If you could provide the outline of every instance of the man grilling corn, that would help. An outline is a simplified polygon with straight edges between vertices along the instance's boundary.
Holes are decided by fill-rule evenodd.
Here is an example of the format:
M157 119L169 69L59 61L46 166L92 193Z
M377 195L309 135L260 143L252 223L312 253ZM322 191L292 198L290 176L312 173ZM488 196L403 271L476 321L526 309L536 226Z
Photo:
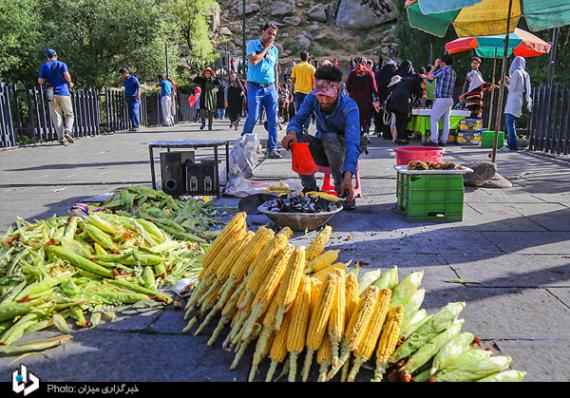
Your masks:
M351 181L356 172L358 158L361 152L360 142L360 125L358 109L356 102L341 92L342 71L333 65L324 65L317 69L314 76L314 90L306 96L298 111L287 126L287 134L282 141L282 146L289 150L292 143L301 142L308 142L311 154L316 164L325 167L330 167L331 173L334 179L336 192L341 196L346 198L345 209L350 210L355 208L354 196L355 192ZM303 187L303 192L318 191L315 175L300 175ZM315 136L310 136L302 129L313 113L316 117L317 132Z

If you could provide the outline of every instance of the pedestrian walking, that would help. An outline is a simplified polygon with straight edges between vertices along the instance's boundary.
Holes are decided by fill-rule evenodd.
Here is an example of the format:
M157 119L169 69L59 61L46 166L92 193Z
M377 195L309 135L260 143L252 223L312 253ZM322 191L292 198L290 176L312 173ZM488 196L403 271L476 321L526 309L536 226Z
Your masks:
M220 81L220 85L218 89L216 100L216 119L223 120L225 116L226 108L225 103L226 101L225 96L226 88L226 84L222 81Z
M173 87L171 83L161 75L158 75L159 85L161 89L160 100L164 126L169 126L173 125L171 113L171 106L172 108L171 100Z
M58 138L58 142L62 145L67 145L67 143L74 143L73 133L74 115L70 91L74 86L67 65L63 62L58 60L57 54L54 49L49 49L45 52L46 62L41 66L38 79L38 84L46 86L46 93L51 120Z
M349 96L358 104L360 122L361 134L368 138L373 112L375 108L379 111L378 92L374 75L367 67L367 61L365 57L359 56L354 58L355 64L355 70L350 73L346 82L346 89Z
M291 76L295 110L298 112L303 101L307 94L308 94L313 90L314 80L314 76L316 69L314 66L308 63L309 55L307 51L301 51L300 56L300 63L296 64L292 72ZM305 122L304 128L308 130L311 120L309 117Z
M526 62L523 57L517 56L512 62L509 71L509 77L505 77L505 84L508 89L507 99L505 109L505 125L507 132L508 149L514 151L518 150L516 131L516 120L522 116L522 108L526 99L527 110L531 113L532 109L531 86L529 74L525 71Z
M200 85L201 89L200 100L201 124L200 130L205 129L206 123L206 117L208 120L208 130L213 130L213 118L216 107L218 88L220 83L217 77L216 79L215 72L209 67L204 69L200 75L193 79L194 82Z
M277 149L278 119L277 113L278 101L277 89L279 85L279 77L277 70L279 51L274 44L278 29L275 24L269 22L264 25L259 39L251 40L247 43L246 53L248 61L247 76L248 115L241 135L253 133L256 121L258 120L261 108L265 109L268 125L267 157L272 158L282 158Z
M446 145L450 129L450 112L453 106L453 95L456 79L456 72L452 69L453 60L450 55L445 55L440 59L436 59L434 66L428 74L428 79L436 79L435 100L433 104L430 120L431 124L431 140L427 145L435 146L440 145ZM439 141L439 130L438 126L440 118L443 118L443 133Z
M230 128L234 127L236 131L238 128L245 96L245 90L241 82L237 77L236 73L231 73L228 83L225 88L225 102L226 112L230 122Z
M389 85L393 76L395 75L397 68L396 62L389 58L383 63L382 68L374 75L377 83L379 101L381 106L384 107L390 92L388 85ZM379 136L381 136L385 139L392 139L389 125L385 125L383 118L383 110L375 113L375 128L374 132Z
M129 71L126 67L121 67L119 72L124 80L124 90L125 100L127 104L130 124L129 132L137 132L139 128L139 111L141 100L141 86L138 79L135 75L131 75Z

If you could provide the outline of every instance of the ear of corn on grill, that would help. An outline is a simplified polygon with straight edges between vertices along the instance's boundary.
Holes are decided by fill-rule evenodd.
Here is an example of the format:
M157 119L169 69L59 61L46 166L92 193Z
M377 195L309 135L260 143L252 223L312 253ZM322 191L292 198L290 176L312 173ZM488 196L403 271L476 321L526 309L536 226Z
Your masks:
M430 380L455 381L488 379L492 381L522 380L524 372L508 370L510 357L492 357L488 351L470 348L474 335L460 332L464 320L456 320L466 303L451 303L436 313L428 315L422 307L426 290L420 288L423 272L413 272L400 280L395 266L383 274L378 270L366 272L358 278L358 267L348 268L349 264L338 262L339 250L324 250L333 230L326 226L307 247L290 245L291 231L285 228L275 235L263 226L257 233L247 232L243 215L239 214L219 235L210 250L226 250L225 254L206 254L207 268L191 300L199 316L208 311L201 328L219 313L220 319L207 345L213 345L224 328L229 325L229 332L223 346L235 351L236 355L230 369L235 368L251 343L255 345L248 381L254 381L264 359L270 362L265 381L273 381L279 365L283 364L283 374L291 381L298 381L298 364L300 355L305 352L301 380L307 381L314 361L318 368L318 381L332 380L342 368L341 381L356 381L362 365L368 362L376 363L372 381L382 381L387 373L396 372L401 380L426 381Z

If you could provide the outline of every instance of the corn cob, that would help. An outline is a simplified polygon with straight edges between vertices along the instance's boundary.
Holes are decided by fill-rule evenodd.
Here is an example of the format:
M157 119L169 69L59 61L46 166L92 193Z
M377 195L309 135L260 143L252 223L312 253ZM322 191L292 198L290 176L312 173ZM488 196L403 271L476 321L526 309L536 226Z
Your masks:
M318 279L311 277L311 310L312 312L315 308L318 301L318 298L320 294L320 292L324 284L324 282Z
M306 253L304 245L295 248L293 255L291 257L278 292L276 296L279 306L276 316L275 329L279 330L284 314L289 310L295 299L298 294L303 274L303 270L305 266L305 257Z
M284 361L287 355L287 337L288 329L290 321L290 315L287 313L282 323L281 328L274 338L271 347L270 351L269 356L271 360L271 364L266 377L266 383L272 380L274 374L278 364Z
M273 231L264 227L260 227L255 236L243 250L242 252L231 269L229 277L224 284L220 298L220 303L224 304L231 293L236 284L240 282L244 277L249 267L255 259L270 242L274 237Z
M348 272L345 282L345 328L348 324L354 311L358 308L359 300L359 289L358 280L354 274Z
M327 376L327 380L332 379L340 369L349 356L351 352L355 350L362 340L367 329L375 309L379 294L379 289L373 286L369 286L363 293L363 296L359 302L359 306L353 314L346 330L342 345L341 356L338 364L332 368Z
M253 306L249 318L246 322L242 340L248 339L251 333L252 327L259 317L266 311L270 304L273 297L277 291L282 280L292 255L295 250L292 245L287 245L279 257L275 261L258 290L253 301ZM276 321L279 314L279 309L276 315Z
M209 294L202 300L202 303L195 315L188 323L186 327L183 329L183 333L190 331L193 326L205 316L203 315L209 313L216 303L219 295L220 288L219 286L213 290L209 290ZM193 335L197 335L203 328L198 328Z
M374 351L390 306L390 301L392 293L391 289L381 289L379 295L373 315L368 325L366 333L354 352L355 360L351 371L349 374L348 379L349 383L354 381L362 364L369 360L374 352Z
M257 364L258 365L261 361L267 354L271 346L271 340L274 334L274 329L275 317L277 312L278 304L277 300L274 299L271 304L268 310L265 314L262 324L263 325L261 333L257 341L256 345L256 349L254 355L253 365ZM257 370L257 367L252 367L252 371L254 374Z
M340 250L327 250L310 261L307 262L304 272L307 273L314 273L319 271L333 264L337 260Z
M318 272L313 274L312 277L318 279L322 281L325 281L330 274L333 273L338 273L339 271L342 273L346 271L346 264L342 263L336 263L332 265L325 268Z
M456 362L461 362L461 365L451 369L447 368L436 374L435 378L439 381L459 382L464 381L475 381L508 369L512 360L511 357L505 356L498 356L486 358L479 360L463 361L464 357L469 351L456 360Z
M247 216L245 212L240 212L235 215L227 224L215 240L206 254L203 260L203 272L205 276L207 269L210 265L212 260L217 254L225 245L227 242L227 238L233 233L245 227L246 223L246 216ZM200 276L200 280L202 280L202 273Z
M336 289L338 288L339 280L338 276L330 275L320 292L318 301L314 311L311 314L306 342L307 351L303 371L302 381L307 381L312 361L313 354L318 350L322 342L327 331L328 321L333 307L336 294Z
M241 293L245 288L245 284L241 284L233 293L228 302L224 305L219 322L207 343L208 346L212 346L217 339L223 328L227 324L237 312L237 302L238 298Z
M321 231L313 241L310 245L307 250L307 260L309 261L314 259L321 254L329 240L332 231L331 227L327 225Z
M337 289L335 294L335 298L329 321L328 329L328 333L332 346L332 365L337 367L339 359L339 346L344 335L345 325L346 297L344 277L340 277Z
M272 267L274 263L279 257L287 245L287 239L286 234L280 232L276 235L272 245L268 249L268 253L262 253L257 260L253 262L250 268L252 269L251 273L248 277L248 281L246 287L244 299L238 305L240 310L246 307L262 285L265 277Z
M383 327L376 354L376 368L374 377L372 381L381 381L388 365L388 359L393 353L399 340L400 328L404 313L403 306L399 306L391 309L388 314L385 326Z
M309 277L303 275L298 291L297 296L291 310L291 319L287 336L287 350L290 354L289 359L289 381L294 383L297 373L297 360L298 356L304 349L306 339L307 329L309 323L311 304L311 283Z
M394 307L401 304L405 305L411 298L415 294L419 287L423 278L424 272L423 271L419 272L414 272L410 274L401 281L393 290L392 306Z
M325 336L325 337L321 346L317 352L317 362L320 368L319 371L318 382L322 382L326 381L326 377L328 368L331 364L332 358L332 345L329 336Z

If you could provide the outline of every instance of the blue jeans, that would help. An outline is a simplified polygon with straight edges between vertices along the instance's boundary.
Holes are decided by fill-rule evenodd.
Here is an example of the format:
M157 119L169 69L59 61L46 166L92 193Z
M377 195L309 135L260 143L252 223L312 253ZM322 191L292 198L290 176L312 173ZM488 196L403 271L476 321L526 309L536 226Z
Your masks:
M297 92L295 93L294 94L294 101L295 113L299 112L301 105L307 94ZM308 118L304 124L303 128L308 129L310 125L311 118Z
M265 112L268 124L268 136L267 151L269 152L277 149L278 124L277 122L278 98L276 88L274 84L266 87L263 87L247 82L247 90L248 114L243 128L242 135L253 133L254 128L259 116L262 105L265 109Z
M506 113L505 116L505 125L507 133L507 140L509 149L513 150L517 150L516 123L517 118L514 115Z
M225 115L225 108L216 108L216 116L218 119L223 120Z
M127 97L128 110L129 116L132 126L132 128L138 129L139 127L139 110L141 101L139 100L135 100L135 97Z

